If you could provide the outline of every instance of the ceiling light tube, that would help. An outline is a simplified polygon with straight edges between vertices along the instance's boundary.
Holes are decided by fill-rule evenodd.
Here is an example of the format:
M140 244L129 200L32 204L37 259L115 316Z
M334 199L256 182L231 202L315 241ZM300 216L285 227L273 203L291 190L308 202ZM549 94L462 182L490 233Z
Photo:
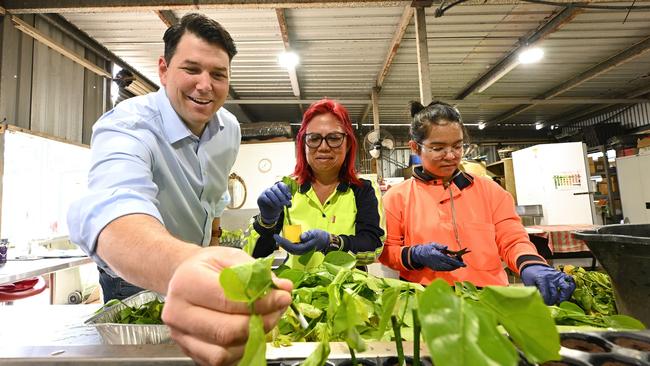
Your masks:
M282 52L278 57L278 61L281 66L287 69L295 69L299 62L299 56L294 52Z
M532 48L527 48L521 51L518 56L518 61L522 64L538 63L544 56L544 52L541 48L537 47L530 47Z

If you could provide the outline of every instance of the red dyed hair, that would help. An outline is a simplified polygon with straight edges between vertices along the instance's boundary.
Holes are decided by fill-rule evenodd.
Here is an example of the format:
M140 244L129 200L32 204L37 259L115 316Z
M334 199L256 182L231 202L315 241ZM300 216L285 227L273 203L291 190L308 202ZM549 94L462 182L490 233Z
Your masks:
M361 182L356 174L355 167L356 152L358 143L357 142L347 109L341 104L329 99L323 99L312 104L304 113L301 125L296 137L296 153L297 161L293 174L300 185L313 180L313 173L307 162L305 150L305 136L308 124L317 116L322 114L331 113L340 121L346 135L348 149L345 160L339 172L339 179L344 182L361 186Z

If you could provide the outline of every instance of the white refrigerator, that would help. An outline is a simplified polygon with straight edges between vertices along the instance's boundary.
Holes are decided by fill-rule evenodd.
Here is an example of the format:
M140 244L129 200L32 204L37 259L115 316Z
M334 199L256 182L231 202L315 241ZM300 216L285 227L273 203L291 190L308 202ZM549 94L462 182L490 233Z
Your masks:
M512 152L513 167L515 178L518 205L541 205L543 210L543 216L540 225L596 224L596 212L592 194L589 193L589 181L586 145L581 142L542 144Z

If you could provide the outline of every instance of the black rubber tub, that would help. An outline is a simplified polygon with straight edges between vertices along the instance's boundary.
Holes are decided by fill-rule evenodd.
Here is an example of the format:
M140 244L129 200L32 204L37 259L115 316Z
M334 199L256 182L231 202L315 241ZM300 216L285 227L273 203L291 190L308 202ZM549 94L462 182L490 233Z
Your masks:
M618 311L623 314L631 315L644 323L646 327L650 326L650 224L624 224L604 226L596 230L575 232L574 236L579 239L584 240L591 251L612 279Z

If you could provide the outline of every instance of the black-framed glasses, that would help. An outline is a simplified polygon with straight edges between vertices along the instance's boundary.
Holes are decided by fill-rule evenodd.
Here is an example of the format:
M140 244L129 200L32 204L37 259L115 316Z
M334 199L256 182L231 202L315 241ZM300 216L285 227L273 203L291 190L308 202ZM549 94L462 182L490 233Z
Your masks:
M341 146L347 134L340 132L334 132L323 136L317 133L307 133L305 136L305 142L308 147L313 148L317 148L321 146L323 140L325 140L327 145L331 148L337 148Z

